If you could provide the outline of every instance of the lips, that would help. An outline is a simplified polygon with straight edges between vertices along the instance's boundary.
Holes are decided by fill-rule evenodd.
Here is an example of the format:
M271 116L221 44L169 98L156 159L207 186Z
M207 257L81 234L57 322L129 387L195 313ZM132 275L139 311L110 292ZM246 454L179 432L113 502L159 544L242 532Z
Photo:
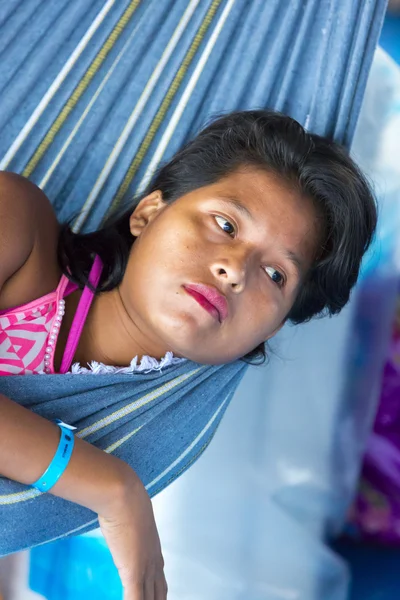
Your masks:
M190 295L206 310L217 320L222 323L228 317L228 304L226 298L216 288L202 284L189 284L183 286L186 292Z

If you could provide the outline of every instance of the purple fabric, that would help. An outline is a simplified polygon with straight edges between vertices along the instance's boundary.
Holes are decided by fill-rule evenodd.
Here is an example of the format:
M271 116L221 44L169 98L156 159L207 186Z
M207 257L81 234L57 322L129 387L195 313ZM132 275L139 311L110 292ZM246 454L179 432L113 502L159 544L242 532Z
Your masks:
M356 527L357 535L363 539L380 543L400 545L400 324L396 323L389 352L389 356L385 366L382 384L381 398L374 426L374 430L369 439L363 466L360 486L353 510L352 520Z

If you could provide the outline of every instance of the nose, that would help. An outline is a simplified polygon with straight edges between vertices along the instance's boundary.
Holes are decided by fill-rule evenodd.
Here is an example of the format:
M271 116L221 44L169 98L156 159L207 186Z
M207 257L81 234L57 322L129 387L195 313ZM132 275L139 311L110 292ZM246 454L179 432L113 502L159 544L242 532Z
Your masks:
M231 256L228 258L220 259L215 261L211 266L211 270L217 281L221 282L222 285L230 287L233 292L240 293L244 290L246 281L246 275L245 262L242 258Z

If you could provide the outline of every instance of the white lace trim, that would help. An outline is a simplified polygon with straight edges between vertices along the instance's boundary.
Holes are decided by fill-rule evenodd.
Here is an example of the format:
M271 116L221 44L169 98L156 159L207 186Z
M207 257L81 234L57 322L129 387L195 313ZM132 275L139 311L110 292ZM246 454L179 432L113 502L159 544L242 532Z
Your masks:
M152 371L161 371L163 368L183 362L186 359L174 357L172 352L167 352L163 358L160 361L150 356L143 356L139 364L138 363L138 356L134 357L128 367L118 367L106 365L95 361L88 363L86 368L78 363L73 364L70 371L71 374L91 374L95 375L102 374L131 374L135 372L143 372L148 373Z

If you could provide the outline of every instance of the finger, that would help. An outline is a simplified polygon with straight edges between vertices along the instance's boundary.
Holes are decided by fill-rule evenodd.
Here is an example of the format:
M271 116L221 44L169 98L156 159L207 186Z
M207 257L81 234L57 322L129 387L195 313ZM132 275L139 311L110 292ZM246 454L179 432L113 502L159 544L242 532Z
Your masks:
M158 578L155 582L155 596L154 600L166 600L168 592L168 588L166 580L164 574L162 574L162 576Z

